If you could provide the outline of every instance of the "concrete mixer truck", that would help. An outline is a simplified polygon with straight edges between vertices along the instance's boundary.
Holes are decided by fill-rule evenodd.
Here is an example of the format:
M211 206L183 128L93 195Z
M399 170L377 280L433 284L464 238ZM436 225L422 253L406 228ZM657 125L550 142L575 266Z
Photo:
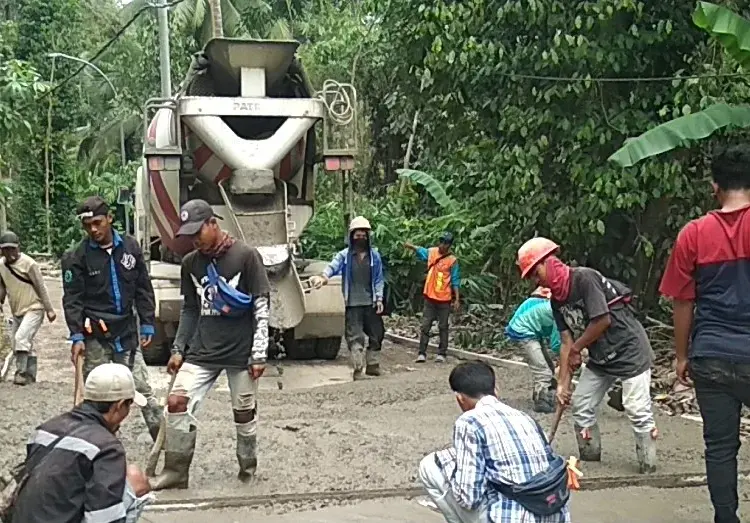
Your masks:
M216 38L208 42L202 52L194 56L190 71L173 98L148 100L144 116L144 158L135 185L135 232L147 259L156 297L156 335L153 346L143 354L151 365L166 361L175 334L182 302L180 291L180 260L193 246L175 234L179 227L179 209L184 202L197 197L206 200L223 220L222 228L260 250L272 287L270 324L274 340L268 354L298 359L336 359L344 331L344 305L339 279L320 289L313 289L306 282L324 269L325 261L305 260L298 240L314 213L316 169L322 161L329 170L345 170L353 167L353 151L326 149L321 155L316 148L316 123L327 119L330 107L322 97L315 95L296 55L298 42Z

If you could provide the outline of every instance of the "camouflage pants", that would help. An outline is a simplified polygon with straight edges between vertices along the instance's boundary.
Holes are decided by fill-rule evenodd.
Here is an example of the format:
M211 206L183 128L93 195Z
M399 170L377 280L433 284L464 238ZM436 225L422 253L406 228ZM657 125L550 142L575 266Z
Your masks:
M113 346L101 342L94 338L87 338L85 342L85 353L83 371L85 380L90 372L100 364L112 362L127 365L129 364L129 352L116 352ZM151 404L152 398L155 401L153 390L148 381L148 371L140 347L138 347L134 358L132 372L136 390L144 396Z

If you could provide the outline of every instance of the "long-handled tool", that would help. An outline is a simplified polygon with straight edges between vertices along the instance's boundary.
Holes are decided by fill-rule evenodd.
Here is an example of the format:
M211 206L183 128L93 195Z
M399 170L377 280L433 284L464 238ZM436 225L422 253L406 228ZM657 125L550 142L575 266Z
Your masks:
M83 401L84 384L83 375L83 354L78 354L75 361L75 375L74 398L74 407L78 407Z
M161 420L158 434L153 446L148 456L145 472L148 477L154 477L160 454L165 442L166 434L166 411L163 415ZM166 395L160 405L163 409L167 402L175 381L177 373L175 372L171 378Z
M548 441L551 446L554 439L560 423L563 414L565 409L560 403L558 403L556 409L555 415L552 426L550 432L548 436Z

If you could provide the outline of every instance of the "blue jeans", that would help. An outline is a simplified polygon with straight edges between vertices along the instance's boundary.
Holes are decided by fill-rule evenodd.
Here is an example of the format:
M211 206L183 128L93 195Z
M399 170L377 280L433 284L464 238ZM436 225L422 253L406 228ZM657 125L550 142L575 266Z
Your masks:
M690 361L690 373L695 385L696 396L703 421L703 432L705 447L705 460L708 487L715 514L714 523L739 523L738 512L738 466L737 457L740 446L740 423L742 404L750 406L750 364L733 364L729 361L707 358L695 358Z

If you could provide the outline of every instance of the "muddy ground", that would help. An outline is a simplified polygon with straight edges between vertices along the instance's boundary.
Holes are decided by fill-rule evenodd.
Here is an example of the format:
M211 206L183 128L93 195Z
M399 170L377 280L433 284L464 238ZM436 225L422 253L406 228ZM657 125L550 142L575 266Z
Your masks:
M264 377L259 398L259 466L257 478L251 485L241 485L235 480L234 431L226 383L222 380L203 404L197 415L199 422L198 448L191 472L191 489L160 493L160 499L195 499L221 496L405 487L415 486L417 462L428 452L449 445L452 425L459 411L446 383L451 364L414 364L412 351L387 343L384 348L384 377L355 383L350 381L345 360L327 364L284 363L284 390L276 388L276 377ZM27 436L36 424L70 407L73 399L73 374L62 316L55 324L45 324L37 339L40 355L40 383L22 388L0 382L0 395L4 408L0 410L0 471L22 457ZM658 413L658 422L661 430L660 469L662 473L682 472L703 474L701 429L698 423ZM602 413L603 463L585 465L585 478L634 475L634 440L624 416L604 407ZM530 412L529 375L525 367L496 368L501 399L513 406ZM139 412L135 409L120 433L131 460L143 464L151 445ZM571 422L565 417L555 443L561 454L577 454ZM152 382L162 396L169 381L162 368L151 368ZM53 299L59 303L60 286L55 280L48 282ZM543 426L550 426L552 415L538 417ZM747 453L743 448L741 460L747 464ZM699 496L705 496L703 489L695 489ZM216 523L236 521L230 517ZM585 496L602 496L594 492Z

